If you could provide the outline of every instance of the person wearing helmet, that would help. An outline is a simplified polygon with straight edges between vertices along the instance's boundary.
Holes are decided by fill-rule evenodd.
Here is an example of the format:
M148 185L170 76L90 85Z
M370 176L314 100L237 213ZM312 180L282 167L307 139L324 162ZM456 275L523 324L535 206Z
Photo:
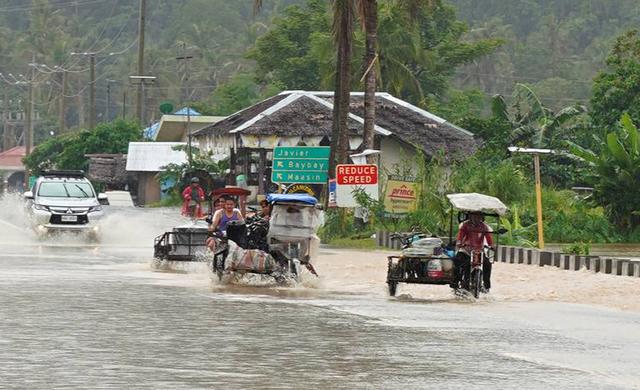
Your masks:
M183 200L182 215L196 219L202 218L204 214L202 210L202 203L205 199L205 193L199 183L199 179L197 177L193 177L190 182L190 185L183 190L182 195Z

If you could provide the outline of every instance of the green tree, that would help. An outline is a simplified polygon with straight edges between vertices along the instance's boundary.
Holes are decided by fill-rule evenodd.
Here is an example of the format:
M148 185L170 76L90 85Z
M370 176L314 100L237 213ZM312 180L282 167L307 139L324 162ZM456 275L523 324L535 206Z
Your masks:
M92 130L84 130L74 133L66 134L50 138L35 147L31 154L24 159L25 166L34 172L39 173L44 170L53 168L62 169L81 169L86 170L88 166L87 154L127 154L129 142L142 140L141 130L137 122L118 120L111 123L103 123L98 125Z
M594 187L595 200L606 209L614 222L620 227L626 229L631 229L640 226L640 199L637 195L640 191L640 143L638 130L629 114L623 114L619 122L619 128L615 131L609 132L602 141L599 153L574 144L570 144L574 154L587 162L591 168L591 182Z
M600 72L594 81L593 90L593 95L591 99L591 117L594 125L603 128L609 128L614 126L623 113L628 112L634 122L640 122L640 36L637 30L631 30L618 38L606 62L607 70Z

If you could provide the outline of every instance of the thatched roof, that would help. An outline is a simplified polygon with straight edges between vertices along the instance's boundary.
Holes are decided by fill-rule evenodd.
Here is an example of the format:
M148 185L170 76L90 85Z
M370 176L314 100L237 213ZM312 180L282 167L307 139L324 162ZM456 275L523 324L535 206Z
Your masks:
M445 152L448 157L454 158L471 154L477 150L478 144L472 133L454 125L428 112L385 93L377 93L376 98L376 124L393 132L394 136L405 142L418 146L430 157L435 155L441 151ZM364 117L364 94L352 94L350 101L350 111L356 115ZM332 102L333 98L332 94L324 98Z
M251 135L302 136L331 136L333 101L333 92L286 91L238 112L219 122L196 132L195 137L210 136L228 136L236 134ZM475 151L477 147L477 143L472 133L451 124L445 120L386 93L376 93L376 133L381 136L392 136L405 143L410 144L424 151L427 156L432 157L441 150L445 151L448 157L454 157L458 154L467 155ZM364 112L364 97L362 93L352 93L350 107L349 125L352 135L362 134L362 128Z

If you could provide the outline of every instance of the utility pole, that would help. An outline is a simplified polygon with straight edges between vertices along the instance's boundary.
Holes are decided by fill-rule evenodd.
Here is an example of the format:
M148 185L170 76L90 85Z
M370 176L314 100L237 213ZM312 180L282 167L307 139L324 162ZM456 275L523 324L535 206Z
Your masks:
M90 70L89 93L89 129L93 129L95 126L96 115L95 92L95 62L96 52L88 52L80 53L72 52L71 55L80 55L89 57L90 65L89 70Z
M111 107L111 83L117 82L115 81L117 80L107 79L107 89L106 110L106 121L109 122L111 121L111 113L110 115Z
M189 60L193 58L193 56L187 56L187 50L186 43L182 42L182 47L183 51L182 56L175 57L177 61L184 61L183 87L185 90L186 97L187 115L186 129L185 129L188 134L188 160L190 167L192 164L192 134L190 124L191 119L190 110L191 112L190 105L189 78L189 72L188 68Z
M3 150L6 150L10 148L9 143L9 122L11 114L10 110L9 93L8 88L6 88L3 97L3 109L4 107L3 116Z
M127 93L126 88L123 92L122 111L122 119L125 120L126 120L126 107L127 97Z
M89 111L89 128L94 130L96 118L96 113L95 90L95 53L89 53L90 63L90 85L89 106L90 104Z
M31 77L28 83L29 87L28 92L28 97L26 125L26 129L23 130L23 134L26 130L25 144L26 152L26 157L30 156L33 145L33 123L34 101L34 94L33 87L35 76L35 67L32 67L31 72ZM29 184L30 173L29 169L25 167L25 188L29 188ZM32 63L35 63L35 54L32 54Z
M144 44L145 22L146 0L140 0L138 35L138 53L137 76L144 76ZM144 83L140 83L138 86L136 109L136 116L142 126L143 124L143 101Z
M59 104L59 128L58 133L64 133L66 125L66 120L65 116L66 112L66 97L67 89L66 91L67 85L67 74L66 70L62 70L61 78L62 76L61 85L61 92Z
M132 75L134 76L129 76L130 83L137 86L139 91L142 94L138 95L144 98L140 102L140 108L141 108L140 112L142 116L139 119L141 126L145 127L144 116L144 100L145 88L144 88L147 83L150 84L156 81L156 77L154 76Z

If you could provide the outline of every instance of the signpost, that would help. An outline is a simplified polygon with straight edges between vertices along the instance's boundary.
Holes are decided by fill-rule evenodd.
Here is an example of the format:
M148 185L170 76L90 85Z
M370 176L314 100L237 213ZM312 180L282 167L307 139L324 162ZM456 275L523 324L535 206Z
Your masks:
M378 167L374 165L341 164L336 166L336 202L338 207L360 207L353 195L355 191L360 190L364 191L368 196L375 200L378 200Z
M388 178L384 202L386 212L392 215L402 215L416 210L417 204L417 186L413 178L390 175Z
M275 147L273 154L273 160L271 181L275 183L302 183L311 184L315 183L324 184L328 181L328 174L330 147L311 147L301 146L299 147Z

